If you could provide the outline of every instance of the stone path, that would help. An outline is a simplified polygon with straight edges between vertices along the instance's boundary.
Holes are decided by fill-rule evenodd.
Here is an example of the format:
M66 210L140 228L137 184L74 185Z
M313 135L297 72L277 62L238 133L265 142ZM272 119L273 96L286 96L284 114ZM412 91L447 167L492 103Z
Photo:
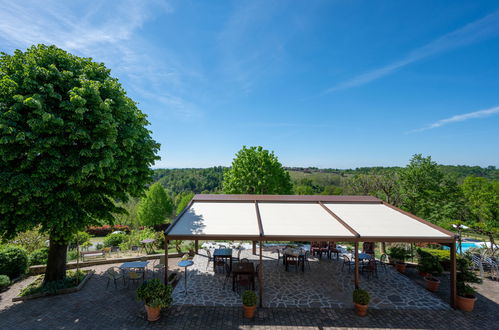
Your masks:
M264 307L271 307L348 308L352 307L353 271L349 272L346 267L342 271L342 261L324 259L320 260L314 258L304 273L291 268L289 272L285 271L283 265L276 262L277 254L269 252L264 252ZM377 309L450 309L447 302L440 299L390 267L386 267L386 271L380 269L377 278L373 276L369 279L361 275L361 287L369 292L371 296L370 308ZM209 306L241 306L241 298L238 292L232 291L231 280L225 282L225 273L213 273L213 263L207 264L208 259L204 251L200 250L199 254L194 257L194 265L188 268L188 286L195 294L180 293L184 290L184 279L182 278L174 291L174 305ZM251 254L251 250L243 250L241 257L250 259L255 265L259 263L258 256Z

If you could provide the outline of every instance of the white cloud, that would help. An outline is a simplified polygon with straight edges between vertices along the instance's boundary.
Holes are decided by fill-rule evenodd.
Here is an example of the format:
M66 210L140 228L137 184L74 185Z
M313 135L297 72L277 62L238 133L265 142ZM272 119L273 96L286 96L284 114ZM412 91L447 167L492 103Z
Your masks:
M419 132L436 128L449 124L457 122L468 121L466 120L487 117L499 113L499 106L490 108L486 109L468 113L464 114L456 115L445 119L439 120L426 126L422 128L410 131L409 133Z
M359 75L345 81L341 82L325 91L327 93L339 90L347 89L363 85L391 74L401 68L424 58L465 46L499 35L499 11L497 11L440 37L421 47L414 50L404 58L379 68Z
M174 54L161 49L161 58L154 56L156 48L141 37L140 30L150 20L162 14L171 14L174 9L165 1L139 1L127 0L119 2L100 1L84 2L28 1L20 2L0 0L0 43L4 52L8 48L25 48L38 43L52 44L78 55L90 57L103 62L113 71L113 75L127 79L127 89L138 94L144 99L155 100L159 95L161 103L165 105L165 110L175 114L182 118L191 118L198 108L178 95L184 94L188 84L183 81L199 74L190 69Z

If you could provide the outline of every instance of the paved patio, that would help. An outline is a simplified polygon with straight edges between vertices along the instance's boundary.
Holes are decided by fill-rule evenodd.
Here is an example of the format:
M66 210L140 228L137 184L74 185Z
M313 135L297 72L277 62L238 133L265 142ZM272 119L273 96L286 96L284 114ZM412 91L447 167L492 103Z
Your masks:
M270 251L265 251L263 260L264 268L264 307L352 308L352 292L354 288L353 277L354 271L349 272L346 266L342 271L342 260L337 261L324 258L320 261L316 258L310 261L310 268L306 267L305 272L296 271L292 268L286 273L282 264L277 263L277 254ZM382 267L378 272L378 277L373 276L369 279L365 276L361 276L361 287L369 292L371 296L370 309L409 309L446 310L450 309L449 305L408 278L400 274L391 267L386 267L385 271ZM188 268L187 286L193 293L184 294L184 279L182 278L174 291L173 297L174 305L213 306L241 306L241 298L239 293L232 291L231 280L224 285L225 274L213 273L213 263L208 264L208 259L205 251L201 250L194 258L194 265ZM252 254L250 249L242 250L241 258L248 258L256 265L259 261L259 256Z
M113 286L106 288L106 279L102 275L106 268L120 264L93 266L96 273L81 291L71 294L48 297L24 302L13 303L10 299L34 278L32 277L15 284L7 291L0 294L0 329L147 329L151 328L172 329L315 329L375 328L436 329L452 328L471 329L496 329L499 322L499 296L497 291L499 283L488 280L483 284L478 286L479 293L476 310L471 314L453 310L412 310L370 309L368 316L364 318L355 316L351 308L342 309L324 308L263 308L258 310L255 320L243 319L241 307L205 307L175 306L163 312L160 321L151 324L146 321L143 304L135 299L135 288L127 289L120 284L116 290ZM174 267L179 259L171 259L170 267ZM485 305L490 307L485 310L481 309Z

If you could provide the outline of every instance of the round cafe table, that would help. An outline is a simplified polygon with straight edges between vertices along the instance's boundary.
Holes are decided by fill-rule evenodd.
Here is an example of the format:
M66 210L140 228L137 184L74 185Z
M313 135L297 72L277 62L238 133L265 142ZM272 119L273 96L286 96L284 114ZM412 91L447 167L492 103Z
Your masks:
M182 291L180 291L180 293L185 292L186 296L188 292L187 287L187 267L189 267L193 265L194 264L193 261L189 260L183 260L178 263L178 266L183 267L184 267L184 290Z

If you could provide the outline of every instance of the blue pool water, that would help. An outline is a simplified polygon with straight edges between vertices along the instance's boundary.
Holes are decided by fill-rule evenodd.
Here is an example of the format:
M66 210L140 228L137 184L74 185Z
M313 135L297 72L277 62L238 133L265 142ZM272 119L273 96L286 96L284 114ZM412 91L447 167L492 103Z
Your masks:
M482 247L478 244L470 242L464 242L460 245L462 245L462 251L464 252L469 249L472 248L478 248ZM456 243L456 248L459 253L459 245L460 244ZM451 249L447 246L443 246L443 249L447 250Z

